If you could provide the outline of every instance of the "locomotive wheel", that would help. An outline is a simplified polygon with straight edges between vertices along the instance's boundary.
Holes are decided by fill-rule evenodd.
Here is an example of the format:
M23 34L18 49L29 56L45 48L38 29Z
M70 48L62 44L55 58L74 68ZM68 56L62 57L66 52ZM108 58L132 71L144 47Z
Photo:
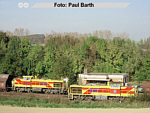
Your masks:
M81 96L81 100L85 100L87 98L85 96Z
M47 94L49 93L49 90L47 88L44 93Z
M16 91L19 92L20 92L20 88L16 88Z
M29 87L27 90L27 93L30 93L31 91L31 89Z

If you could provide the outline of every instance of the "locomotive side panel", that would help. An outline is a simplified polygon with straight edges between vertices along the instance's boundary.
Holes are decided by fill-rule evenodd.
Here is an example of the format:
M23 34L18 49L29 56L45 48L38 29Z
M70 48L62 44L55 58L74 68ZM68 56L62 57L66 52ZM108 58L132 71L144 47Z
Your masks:
M119 87L103 86L85 86L75 85L71 85L69 89L69 92L68 97L71 99L73 99L79 96L79 97L82 96L86 97L87 96L96 97L100 96L109 97L125 97L134 96L135 94L135 88L133 87Z
M14 79L14 85L12 86L17 87L31 87L31 80L27 80L19 79Z
M52 93L50 92L55 93L64 92L65 88L66 90L66 85L64 81L62 80L52 80L36 79L32 79L32 76L24 76L24 78L22 79L14 79L13 84L13 89L19 91L29 91L27 92L34 91L38 91L48 93Z
M127 97L131 96L135 96L136 92L136 91L135 87L121 87L121 96Z

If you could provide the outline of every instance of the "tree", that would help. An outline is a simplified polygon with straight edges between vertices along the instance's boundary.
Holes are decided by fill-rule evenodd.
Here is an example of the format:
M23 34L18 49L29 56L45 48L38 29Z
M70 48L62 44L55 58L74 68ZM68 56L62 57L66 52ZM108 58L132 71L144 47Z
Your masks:
M18 48L19 50L19 54L18 54L20 58L21 62L20 62L22 70L22 76L25 75L27 75L28 65L29 62L28 61L27 57L30 51L31 47L31 45L29 39L23 38L22 37L20 44L20 48Z
M21 69L21 64L20 66L21 62L19 55L20 41L21 40L17 37L12 37L8 44L7 52L5 58L5 64L7 72L7 73L12 74L16 76L21 75L22 74Z
M2 32L0 32L0 57L3 57L6 51L6 49L8 45L9 39L7 35L6 37L6 33Z
M62 56L58 58L55 63L53 67L53 75L52 73L53 76L52 77L56 79L64 78L68 77L66 78L69 78L69 85L75 83L76 83L77 79L77 77L73 72L73 65L71 59L65 56Z
M1 61L0 66L0 73L7 73L6 59L7 47L8 47L9 37L5 35L7 34L3 32L0 32L0 63Z
M26 64L27 68L26 66L27 72L27 74L30 75L34 75L41 74L39 75L43 74L40 72L39 74L36 68L36 66L39 66L37 68L39 68L40 63L39 65L38 63L42 61L43 61L43 56L44 54L43 47L39 45L35 45L33 46L32 46L27 57L26 62L27 66Z
M139 81L143 81L146 80L150 81L150 52L144 59L142 62L142 63L139 69L136 71L135 76L135 80Z
M51 78L53 70L53 66L55 62L55 50L53 45L51 44L50 44L46 46L45 49L45 53L43 62L45 73L44 71L44 76L42 77Z
M29 35L30 31L28 29L20 28L16 28L14 31L14 35L17 36L25 36Z

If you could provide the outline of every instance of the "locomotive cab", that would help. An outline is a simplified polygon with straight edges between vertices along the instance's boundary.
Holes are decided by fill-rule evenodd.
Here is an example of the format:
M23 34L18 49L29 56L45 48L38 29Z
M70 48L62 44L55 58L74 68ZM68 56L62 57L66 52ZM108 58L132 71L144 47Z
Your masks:
M31 76L23 76L23 80L30 80L35 77Z

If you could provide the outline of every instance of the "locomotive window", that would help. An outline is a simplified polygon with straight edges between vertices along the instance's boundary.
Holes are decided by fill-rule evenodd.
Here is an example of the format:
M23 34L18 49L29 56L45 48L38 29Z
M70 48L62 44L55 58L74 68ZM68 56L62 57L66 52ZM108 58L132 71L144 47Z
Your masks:
M107 85L107 81L103 81L93 80L87 80L87 83L90 84L97 84L106 86Z
M31 78L29 77L24 77L23 80L31 80Z
M28 77L27 80L30 80L32 78Z
M54 87L62 87L62 83L58 82L54 82Z
M22 79L27 80L27 78L25 77Z
M77 93L82 94L82 88L80 87L72 87L71 89L71 93Z

